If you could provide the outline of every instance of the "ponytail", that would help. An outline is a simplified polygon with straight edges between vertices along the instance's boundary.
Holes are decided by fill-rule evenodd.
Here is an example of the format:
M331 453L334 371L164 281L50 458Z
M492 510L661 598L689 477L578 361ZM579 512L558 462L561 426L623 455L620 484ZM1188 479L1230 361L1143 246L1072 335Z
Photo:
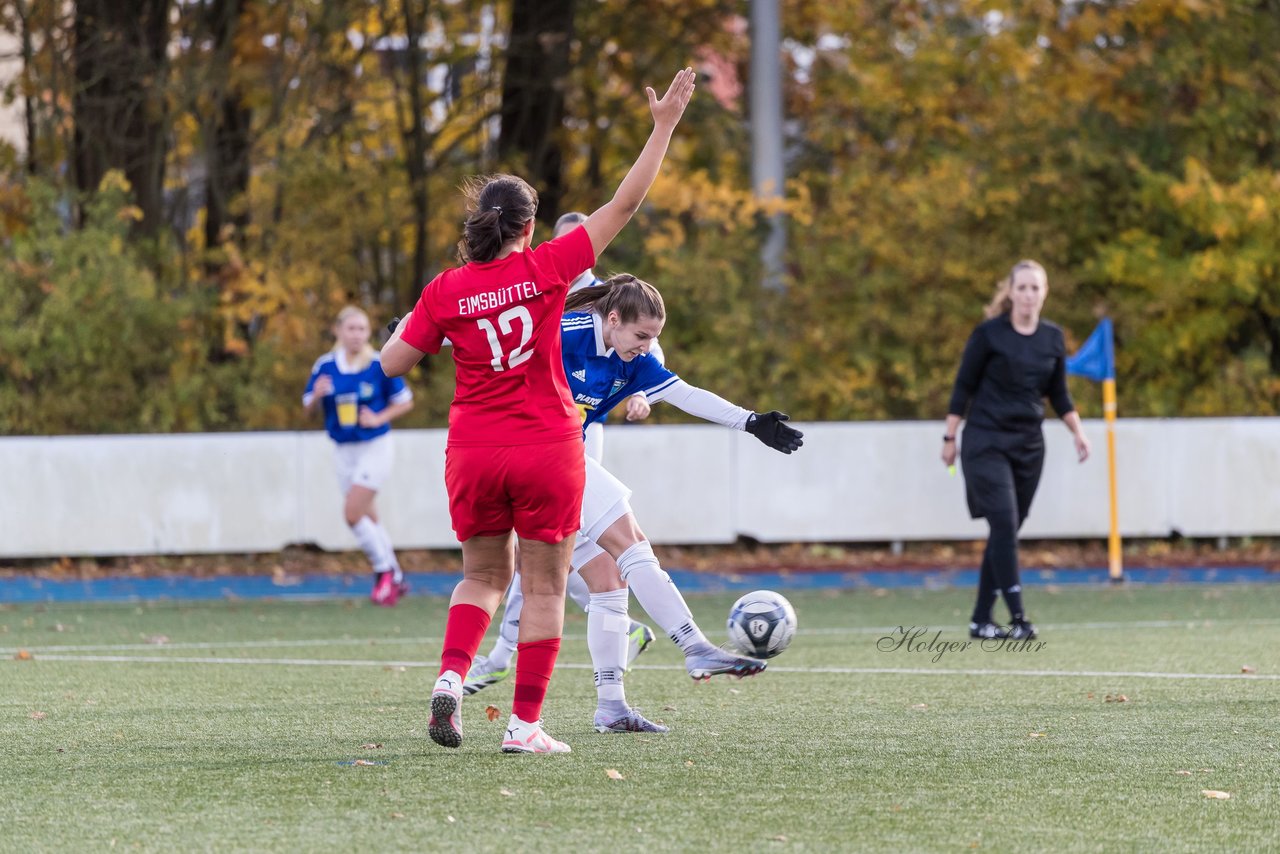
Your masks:
M468 202L469 213L464 224L464 234L457 247L458 258L463 262L485 263L496 259L506 245L520 237L526 224L537 214L538 194L529 184L517 176L501 174L487 177L466 179L462 188Z
M630 274L614 274L601 284L583 288L569 295L565 303L565 312L592 311L606 318L611 312L616 312L623 323L634 322L644 317L665 321L665 306L660 292L652 285Z

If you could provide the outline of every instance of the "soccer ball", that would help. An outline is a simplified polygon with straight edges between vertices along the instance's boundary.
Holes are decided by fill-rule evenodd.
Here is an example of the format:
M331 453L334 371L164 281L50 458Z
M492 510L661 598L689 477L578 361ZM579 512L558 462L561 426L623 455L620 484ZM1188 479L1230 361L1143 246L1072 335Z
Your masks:
M761 590L744 595L735 602L730 611L727 624L730 641L742 654L761 659L773 658L787 648L794 636L797 626L797 620L794 610L786 598L773 591Z

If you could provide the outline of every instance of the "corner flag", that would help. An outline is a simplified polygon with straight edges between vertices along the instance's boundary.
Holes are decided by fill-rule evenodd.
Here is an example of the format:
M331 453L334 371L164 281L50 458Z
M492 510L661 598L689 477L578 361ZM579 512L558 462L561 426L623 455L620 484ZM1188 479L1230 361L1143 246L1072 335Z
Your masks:
M1117 411L1115 385L1115 365L1113 331L1111 320L1105 316L1076 353L1066 359L1066 369L1068 373L1102 382L1104 412L1107 434L1110 500L1109 573L1111 580L1117 582L1123 579L1121 544L1119 532L1118 515L1115 438L1114 427Z
M1068 373L1084 377L1096 381L1115 380L1115 366L1113 332L1111 320L1104 317L1076 353L1066 359L1066 369Z

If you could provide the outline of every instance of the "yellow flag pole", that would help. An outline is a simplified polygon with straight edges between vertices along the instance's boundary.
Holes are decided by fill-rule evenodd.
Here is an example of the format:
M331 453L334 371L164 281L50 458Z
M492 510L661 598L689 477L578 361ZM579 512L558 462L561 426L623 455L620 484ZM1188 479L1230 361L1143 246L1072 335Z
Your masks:
M1103 379L1103 404L1107 438L1110 507L1110 528L1108 541L1109 577L1112 582L1119 582L1123 580L1123 571L1121 541L1118 518L1117 475L1115 437L1115 425L1117 410L1115 379Z

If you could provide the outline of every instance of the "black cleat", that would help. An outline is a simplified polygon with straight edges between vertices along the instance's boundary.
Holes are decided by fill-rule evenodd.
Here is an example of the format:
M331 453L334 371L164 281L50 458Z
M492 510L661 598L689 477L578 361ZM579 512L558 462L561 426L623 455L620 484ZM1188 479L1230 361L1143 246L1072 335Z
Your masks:
M1008 638L1014 640L1029 640L1037 638L1037 632L1033 624L1026 621L1020 621L1014 623L1010 628L1007 635Z
M1002 639L1010 637L1009 631L990 621L981 623L971 622L969 625L969 636L974 639Z

